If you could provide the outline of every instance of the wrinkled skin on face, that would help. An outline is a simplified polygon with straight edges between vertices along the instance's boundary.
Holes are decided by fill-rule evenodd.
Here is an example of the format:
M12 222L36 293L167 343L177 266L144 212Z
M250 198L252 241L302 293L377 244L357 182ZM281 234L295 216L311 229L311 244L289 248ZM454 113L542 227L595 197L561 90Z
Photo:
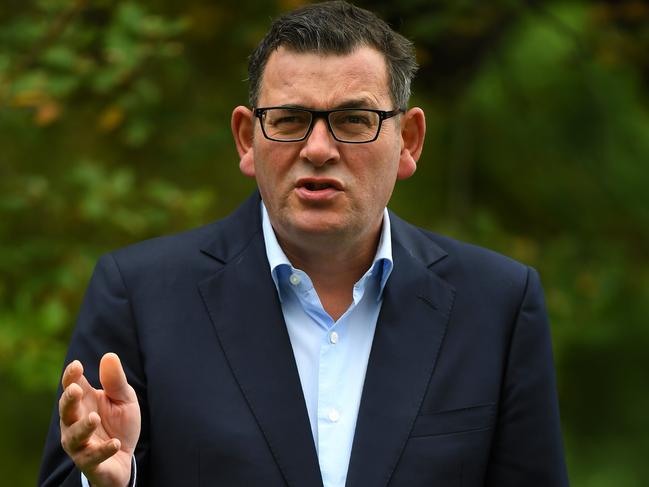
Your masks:
M396 181L413 175L422 148L425 129L424 115L420 108L413 108L405 114L384 121L377 141L364 144L347 144L336 141L328 130L325 120L317 119L309 138L300 142L283 142L269 141L263 135L258 121L246 107L236 107L233 113L232 126L240 158L240 168L243 174L255 178L275 231L281 244L297 252L325 250L331 251L375 248L381 226L383 210L389 201ZM264 72L258 107L279 106L294 106L322 110L348 107L377 109L389 111L395 108L390 97L386 64L382 54L370 47L361 47L345 56L294 52L281 47L270 56Z

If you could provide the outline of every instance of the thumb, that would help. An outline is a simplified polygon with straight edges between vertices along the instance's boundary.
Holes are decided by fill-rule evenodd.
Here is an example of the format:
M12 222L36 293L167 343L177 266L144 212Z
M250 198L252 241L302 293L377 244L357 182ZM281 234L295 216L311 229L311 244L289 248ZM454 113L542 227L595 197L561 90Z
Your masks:
M131 386L128 384L127 379L119 358L115 353L106 353L102 358L100 362L99 373L101 383L105 393L111 400L122 402L131 402L136 401L135 393Z

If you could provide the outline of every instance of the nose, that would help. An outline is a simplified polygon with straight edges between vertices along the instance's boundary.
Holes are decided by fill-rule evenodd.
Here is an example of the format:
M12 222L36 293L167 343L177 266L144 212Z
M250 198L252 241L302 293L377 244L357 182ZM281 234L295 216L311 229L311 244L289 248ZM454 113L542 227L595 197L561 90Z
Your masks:
M301 157L315 166L321 166L328 163L335 162L339 157L337 143L330 132L325 119L317 119L314 123L312 130L305 142L301 151Z

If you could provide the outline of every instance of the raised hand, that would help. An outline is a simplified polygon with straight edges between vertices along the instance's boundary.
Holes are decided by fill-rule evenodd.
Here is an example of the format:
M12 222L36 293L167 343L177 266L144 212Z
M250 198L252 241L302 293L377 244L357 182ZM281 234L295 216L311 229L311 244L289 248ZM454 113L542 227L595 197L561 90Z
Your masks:
M93 388L83 374L83 365L78 361L71 362L65 369L62 381L64 391L59 401L59 409L62 447L94 487L120 487L127 486L131 475L131 460L139 437L141 420L139 406L134 389L128 383L118 355L108 352L102 357L99 370L100 380L103 390Z

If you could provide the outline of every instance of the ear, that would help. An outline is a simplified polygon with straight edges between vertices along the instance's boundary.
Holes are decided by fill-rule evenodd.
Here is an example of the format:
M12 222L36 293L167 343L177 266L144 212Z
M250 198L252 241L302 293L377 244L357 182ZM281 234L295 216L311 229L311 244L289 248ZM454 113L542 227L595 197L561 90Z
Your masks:
M240 159L240 171L245 175L249 177L255 177L253 140L254 117L251 110L244 106L237 106L233 111L231 119L231 127L233 136Z
M413 175L416 170L418 160L422 152L426 128L424 111L421 108L415 107L409 110L402 116L401 123L401 137L402 143L398 169L397 174L397 179L406 179Z

